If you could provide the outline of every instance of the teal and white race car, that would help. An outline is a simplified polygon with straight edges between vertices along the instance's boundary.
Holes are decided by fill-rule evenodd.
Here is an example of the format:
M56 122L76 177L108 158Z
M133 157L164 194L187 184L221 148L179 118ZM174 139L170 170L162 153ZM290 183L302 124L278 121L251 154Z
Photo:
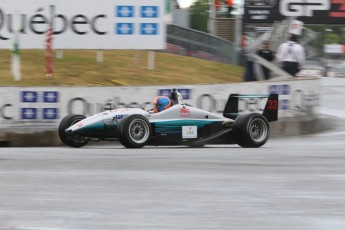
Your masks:
M90 141L106 141L119 140L122 145L128 148L141 148L147 145L152 145L156 146L165 145L182 145L194 147L201 147L207 144L237 144L243 147L259 147L265 144L269 138L270 134L269 122L278 120L278 94L262 95L245 95L231 94L229 97L223 112L223 116L206 111L189 105L183 102L182 95L174 89L170 97L172 104L169 108L158 113L154 113L152 109L147 111L140 108L130 108L112 109L87 117L80 115L68 115L61 120L59 127L59 137L64 144L71 147L81 147L85 145ZM258 113L238 114L238 105L240 98L268 98L262 113Z

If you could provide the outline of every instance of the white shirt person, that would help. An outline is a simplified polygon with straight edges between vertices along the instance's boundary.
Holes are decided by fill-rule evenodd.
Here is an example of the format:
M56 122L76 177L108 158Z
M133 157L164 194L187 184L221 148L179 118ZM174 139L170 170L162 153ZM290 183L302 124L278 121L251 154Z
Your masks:
M282 63L282 69L290 74L290 75L295 76L299 71L302 65L304 64L305 60L305 50L303 46L298 43L296 35L291 35L290 40L281 44L278 48L276 55L276 59L280 62Z

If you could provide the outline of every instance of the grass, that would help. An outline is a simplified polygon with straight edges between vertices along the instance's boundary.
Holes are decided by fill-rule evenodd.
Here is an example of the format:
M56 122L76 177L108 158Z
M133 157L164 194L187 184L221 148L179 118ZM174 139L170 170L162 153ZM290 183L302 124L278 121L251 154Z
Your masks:
M231 65L161 52L155 52L155 70L147 70L147 51L118 50L110 50L104 51L104 61L100 63L96 62L96 50L63 50L63 59L58 59L54 57L54 77L49 78L44 76L45 68L45 50L21 50L21 61L22 81L14 81L11 75L10 68L10 58L11 54L9 50L0 50L0 86L97 86L101 85L105 86L122 85L165 85L188 84L210 84L217 83L242 82L243 67Z

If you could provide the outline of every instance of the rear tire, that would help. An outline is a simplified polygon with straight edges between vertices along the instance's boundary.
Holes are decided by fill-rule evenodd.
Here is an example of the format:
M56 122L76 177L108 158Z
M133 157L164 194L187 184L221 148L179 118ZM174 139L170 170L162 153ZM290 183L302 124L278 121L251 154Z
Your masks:
M270 130L268 121L263 115L257 113L247 114L238 116L235 121L234 126L231 132L231 137L234 142L242 147L251 148L256 148L261 146L265 144L269 138L270 134Z
M121 144L127 148L141 148L143 147L151 141L152 132L152 128L151 125L148 120L144 116L135 114L127 117L122 120L119 124L117 130L117 134Z
M79 148L86 145L89 141L87 138L73 134L64 132L66 129L80 121L86 118L85 116L81 115L68 115L64 117L60 123L58 130L60 139L65 145L76 148Z

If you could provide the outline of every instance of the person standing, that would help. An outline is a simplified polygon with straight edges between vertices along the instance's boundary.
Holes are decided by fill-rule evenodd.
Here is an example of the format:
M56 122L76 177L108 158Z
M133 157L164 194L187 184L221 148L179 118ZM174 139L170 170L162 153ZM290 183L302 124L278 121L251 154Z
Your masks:
M254 62L251 54L245 54L246 58L245 67L245 71L243 77L244 81L248 82L249 81L257 81L255 73L254 68L255 63Z
M233 8L233 0L226 0L226 6L228 10L228 14L227 17L231 17L231 15Z
M263 41L261 48L257 51L257 55L258 55L268 61L271 62L274 60L274 54L272 50L270 48L270 42L268 41ZM269 79L270 71L267 67L263 66L261 66L262 70L262 72L264 75L265 80L267 80Z
M277 60L282 63L282 69L287 72L291 75L295 77L298 72L305 61L305 51L303 47L303 46L298 43L298 40L296 35L292 34L289 41L282 43L278 48L276 56Z

